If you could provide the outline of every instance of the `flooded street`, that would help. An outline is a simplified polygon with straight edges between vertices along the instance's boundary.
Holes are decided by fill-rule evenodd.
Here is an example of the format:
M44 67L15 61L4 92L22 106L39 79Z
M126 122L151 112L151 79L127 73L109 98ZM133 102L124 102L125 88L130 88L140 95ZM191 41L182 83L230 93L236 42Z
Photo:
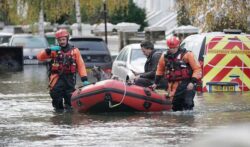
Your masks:
M0 73L0 127L1 131L0 136L0 147L11 146L30 146L34 147L43 146L120 146L155 146L166 146L170 147L185 146L195 146L199 142L207 144L212 143L214 138L224 138L223 144L232 141L240 141L243 145L250 146L249 141L243 137L249 137L250 133L250 93L208 93L198 94L195 99L195 111L183 112L136 113L117 113L95 114L84 114L75 112L55 113L51 105L51 99L48 94L47 83L48 83L46 66L40 65L33 65L31 66L24 66L23 72L9 73ZM229 139L228 134L235 135ZM241 131L238 135L236 130ZM224 146L222 144L217 146Z

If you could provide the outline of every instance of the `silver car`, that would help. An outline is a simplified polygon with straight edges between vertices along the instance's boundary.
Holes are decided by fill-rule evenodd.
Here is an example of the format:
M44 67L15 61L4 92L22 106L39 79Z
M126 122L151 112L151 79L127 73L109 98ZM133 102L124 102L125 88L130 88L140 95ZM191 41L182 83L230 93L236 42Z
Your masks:
M36 60L36 56L40 51L49 47L49 45L45 37L43 36L38 36L30 34L17 34L12 36L9 42L9 46L22 46L23 48L23 54L24 64L37 64L39 63L37 59Z
M128 45L123 48L115 59L113 63L112 70L112 74L113 78L117 78L124 81L131 80L132 80L135 78L135 74L133 73L143 73L144 71L144 66L146 62L147 58L146 57L141 50L140 44L131 44L129 45ZM155 50L162 50L162 52L167 50L167 46L161 45L154 45Z

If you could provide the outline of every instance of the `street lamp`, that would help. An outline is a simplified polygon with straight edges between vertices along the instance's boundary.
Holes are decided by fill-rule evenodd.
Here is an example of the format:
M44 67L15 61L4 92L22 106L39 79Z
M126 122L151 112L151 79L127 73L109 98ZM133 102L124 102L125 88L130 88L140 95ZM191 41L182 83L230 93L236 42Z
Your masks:
M105 29L104 27L105 31L105 40L106 44L108 44L107 35L107 13L106 0L103 0L103 9L104 21L104 25Z

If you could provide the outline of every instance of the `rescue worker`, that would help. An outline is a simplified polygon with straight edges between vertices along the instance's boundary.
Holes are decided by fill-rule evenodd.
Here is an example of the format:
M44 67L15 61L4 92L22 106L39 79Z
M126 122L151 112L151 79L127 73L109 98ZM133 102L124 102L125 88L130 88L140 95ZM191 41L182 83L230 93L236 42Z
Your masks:
M172 106L173 111L192 110L194 106L194 101L193 101L196 91L196 85L197 81L201 78L201 69L200 65L192 51L188 51L179 47L180 43L179 39L177 37L173 36L173 37L168 38L166 43L169 48L169 50L161 56L157 67L155 80L155 84L152 85L152 88L156 88L159 82L160 77L165 76L168 81L167 96L172 100L173 108Z
M144 66L144 71L146 72L139 74L134 72L135 75L137 76L134 81L134 84L140 86L144 87L148 87L154 83L155 75L157 67L157 65L162 53L162 51L154 50L154 44L149 41L142 41L140 45L143 53L147 58L146 62ZM165 85L165 82L161 82L164 83Z
M41 51L41 52L37 54L37 59L41 61L44 61L48 59L51 59L49 72L50 73L49 77L49 81L50 95L52 99L52 105L55 109L56 111L60 111L65 109L70 111L71 107L71 95L74 90L75 90L76 78L76 73L77 71L79 75L81 78L82 83L83 81L83 85L88 85L89 83L87 78L87 74L84 61L83 60L81 56L80 52L78 48L76 48L68 43L69 38L69 34L67 30L63 29L59 29L55 34L55 36L58 42L59 46L55 46ZM64 106L63 103L63 98L64 100Z

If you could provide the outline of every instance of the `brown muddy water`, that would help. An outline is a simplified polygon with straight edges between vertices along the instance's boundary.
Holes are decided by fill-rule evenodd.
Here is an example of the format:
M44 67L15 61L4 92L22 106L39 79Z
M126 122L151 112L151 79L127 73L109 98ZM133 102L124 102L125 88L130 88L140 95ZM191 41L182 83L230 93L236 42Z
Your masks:
M115 146L130 147L135 146L154 147L158 146L171 147L188 146L192 147L221 146L249 147L250 143L249 139L250 133L250 93L199 93L195 98L195 108L193 111L179 112L139 113L118 113L86 114L74 112L55 113L51 105L51 100L48 94L46 68L42 65L34 65L30 66L24 66L24 70L20 72L4 73L0 73L0 147L11 147L15 146L19 147L58 146L72 147L83 146L97 146L106 147Z

